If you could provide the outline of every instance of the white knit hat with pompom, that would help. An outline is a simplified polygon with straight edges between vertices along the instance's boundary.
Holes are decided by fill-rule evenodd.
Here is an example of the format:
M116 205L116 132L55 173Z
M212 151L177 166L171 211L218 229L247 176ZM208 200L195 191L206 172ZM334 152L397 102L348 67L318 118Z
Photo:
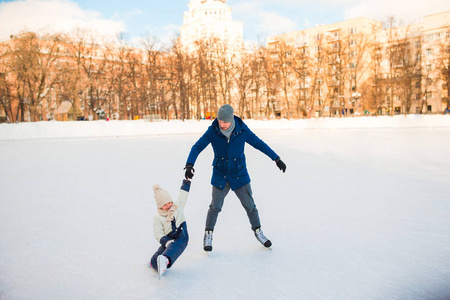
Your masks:
M155 201L158 208L160 208L162 207L169 202L173 202L173 201L169 193L164 189L159 186L159 184L155 184L153 185L154 195Z

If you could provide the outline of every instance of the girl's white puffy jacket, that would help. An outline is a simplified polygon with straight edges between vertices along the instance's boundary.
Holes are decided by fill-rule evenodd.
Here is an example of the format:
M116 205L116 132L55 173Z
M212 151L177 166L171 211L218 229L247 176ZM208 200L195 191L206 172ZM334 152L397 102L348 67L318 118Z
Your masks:
M177 210L174 212L174 216L176 223L176 228L179 228L182 223L185 222L184 210L187 200L189 192L191 182L187 180L183 180L183 183L178 194L178 199L173 203L178 206ZM164 245L166 239L160 240L167 235L173 231L172 222L168 222L165 216L162 216L157 213L153 219L153 225L154 235L157 241L163 245Z

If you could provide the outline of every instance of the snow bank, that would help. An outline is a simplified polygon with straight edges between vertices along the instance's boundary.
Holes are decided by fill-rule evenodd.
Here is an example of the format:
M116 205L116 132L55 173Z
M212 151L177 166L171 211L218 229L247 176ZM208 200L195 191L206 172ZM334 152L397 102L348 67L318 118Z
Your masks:
M212 122L208 120L197 121L193 120L183 121L178 120L155 122L147 122L143 120L136 121L115 121L67 122L47 121L28 123L0 124L0 140L45 139L61 138L112 137L140 136L195 133L203 133ZM278 130L301 129L342 129L351 128L355 129L378 128L415 128L438 127L450 127L450 116L444 115L402 115L393 117L386 116L378 117L321 118L317 119L285 120L271 120L267 121L253 120L244 120L253 130Z

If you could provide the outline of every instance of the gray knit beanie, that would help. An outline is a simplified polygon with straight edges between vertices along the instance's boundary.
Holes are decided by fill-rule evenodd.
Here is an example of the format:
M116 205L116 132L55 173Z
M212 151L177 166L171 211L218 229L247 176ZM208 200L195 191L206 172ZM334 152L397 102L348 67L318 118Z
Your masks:
M219 108L217 116L218 120L226 122L232 123L232 122L234 118L234 111L232 107L228 104L225 104Z

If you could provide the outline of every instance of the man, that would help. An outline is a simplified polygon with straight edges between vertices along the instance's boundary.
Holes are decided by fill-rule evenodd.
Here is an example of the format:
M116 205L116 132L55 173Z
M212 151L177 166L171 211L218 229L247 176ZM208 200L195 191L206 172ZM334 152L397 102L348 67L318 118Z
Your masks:
M244 151L245 142L247 143L265 154L275 161L280 170L285 172L286 166L277 154L265 143L255 135L239 117L235 116L233 108L230 105L226 104L219 108L217 118L197 142L192 147L185 166L185 175L186 179L192 179L194 175L194 164L199 154L211 143L214 152L213 167L213 172L211 181L212 187L212 200L208 211L205 228L204 243L204 251L212 251L212 242L213 232L218 216L223 206L224 200L230 189L234 191L246 211L253 231L257 239L266 247L270 247L272 244L270 240L265 237L262 231L257 208L252 197L251 182L246 166L246 161Z

